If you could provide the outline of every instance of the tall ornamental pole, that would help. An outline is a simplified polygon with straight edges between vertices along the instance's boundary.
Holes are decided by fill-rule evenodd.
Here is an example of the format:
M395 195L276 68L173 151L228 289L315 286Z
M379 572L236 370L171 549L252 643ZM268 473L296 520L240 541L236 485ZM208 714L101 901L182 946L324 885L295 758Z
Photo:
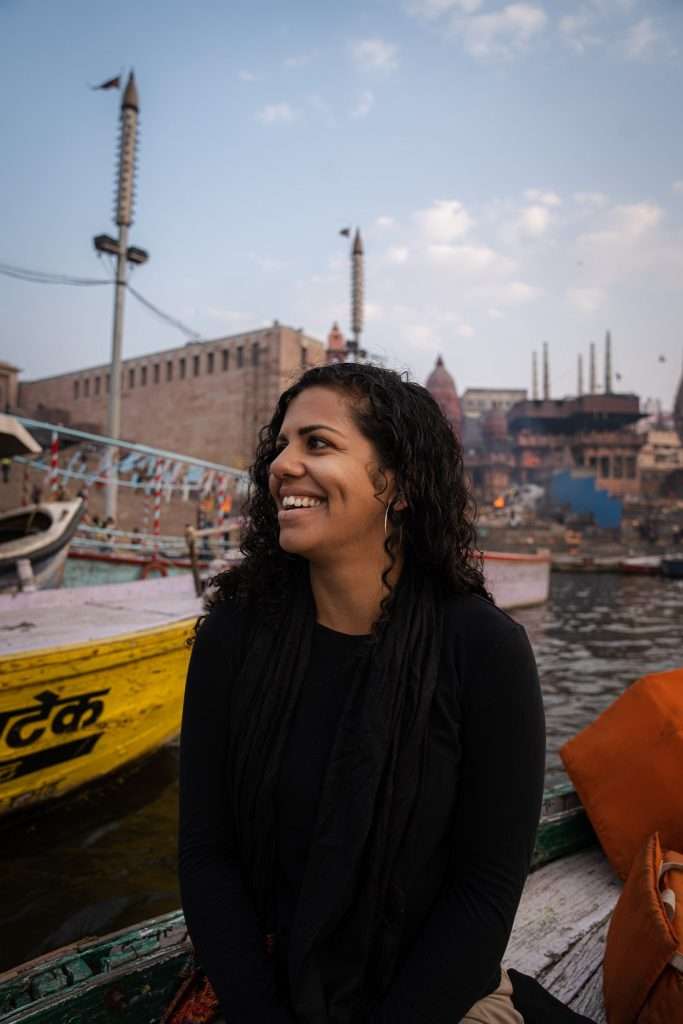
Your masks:
M364 298L363 263L364 259L362 242L359 228L355 234L352 249L351 300L351 325L353 340L348 346L356 356L360 348L360 337L363 327L363 302Z
M107 431L109 437L118 439L120 435L121 372L122 342L125 291L127 280L128 246L128 233L133 220L134 188L139 107L139 98L134 76L131 71L121 102L121 126L117 192L114 218L120 232L116 245L116 272ZM118 450L110 446L108 453L106 495L106 516L115 520L117 511L117 464Z

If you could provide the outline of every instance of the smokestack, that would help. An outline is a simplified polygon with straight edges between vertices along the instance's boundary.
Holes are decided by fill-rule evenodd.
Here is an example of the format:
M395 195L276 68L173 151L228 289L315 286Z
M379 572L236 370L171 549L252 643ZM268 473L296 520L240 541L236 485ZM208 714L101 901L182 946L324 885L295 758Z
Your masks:
M578 397L582 396L583 392L583 361L582 354L578 353L578 366L577 389L577 395Z
M533 350L532 355L532 400L538 400L538 379L537 356L537 352Z
M589 394L596 394L596 371L595 348L595 343L591 341L590 346L589 379Z
M611 334L609 330L606 332L605 347L605 393L609 395L612 391L612 364L611 341Z
M549 368L548 343L544 341L543 346L543 396L544 400L550 399L550 375Z

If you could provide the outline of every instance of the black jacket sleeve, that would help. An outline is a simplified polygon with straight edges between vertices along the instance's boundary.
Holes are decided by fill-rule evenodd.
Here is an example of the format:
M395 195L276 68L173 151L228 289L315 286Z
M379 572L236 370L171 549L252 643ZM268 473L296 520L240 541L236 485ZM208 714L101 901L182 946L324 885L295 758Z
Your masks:
M451 1024L462 1019L472 1005L499 986L499 970L530 863L542 800L545 750L545 732L542 699L533 655L524 629L496 611L496 634L488 645L479 642L464 663L462 685L463 717L463 760L453 824L453 868L414 945L385 998L370 1018L372 1024Z
M263 937L242 878L229 821L225 780L225 756L228 729L229 689L231 682L231 652L238 640L239 614L220 604L202 624L193 648L186 686L180 744L180 799L179 870L182 902L187 926L200 961L220 1001L222 1012L232 1024L292 1024L294 1019L289 1010L278 1002L274 969L265 950Z

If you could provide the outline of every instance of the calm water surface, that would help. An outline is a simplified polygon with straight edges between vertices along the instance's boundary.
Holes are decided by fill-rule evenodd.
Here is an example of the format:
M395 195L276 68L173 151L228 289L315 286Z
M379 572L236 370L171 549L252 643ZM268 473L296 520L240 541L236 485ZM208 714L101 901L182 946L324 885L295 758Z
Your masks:
M1 909L0 970L87 935L102 934L179 906L176 867L177 746L169 746L128 777L114 780L83 797L64 801L47 811L0 824L0 905ZM547 784L563 779L558 753L559 747L607 706L633 680L646 673L683 665L683 581L665 581L657 578L555 574L552 581L551 599L546 606L515 613L530 635L540 670L548 725Z

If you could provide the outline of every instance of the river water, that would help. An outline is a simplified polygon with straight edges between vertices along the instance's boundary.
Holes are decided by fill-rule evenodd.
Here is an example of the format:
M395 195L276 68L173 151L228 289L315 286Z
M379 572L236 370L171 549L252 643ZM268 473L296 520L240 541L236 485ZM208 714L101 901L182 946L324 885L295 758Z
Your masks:
M178 907L179 901L176 871L177 746L169 745L130 775L116 778L78 798L67 799L51 809L0 823L0 902L3 926L0 932L0 971L89 934L102 934ZM527 629L537 658L545 702L548 733L547 785L565 778L558 755L559 747L607 706L630 683L643 674L683 665L683 581L668 581L654 577L553 574L550 601L543 607L519 611L514 615Z

